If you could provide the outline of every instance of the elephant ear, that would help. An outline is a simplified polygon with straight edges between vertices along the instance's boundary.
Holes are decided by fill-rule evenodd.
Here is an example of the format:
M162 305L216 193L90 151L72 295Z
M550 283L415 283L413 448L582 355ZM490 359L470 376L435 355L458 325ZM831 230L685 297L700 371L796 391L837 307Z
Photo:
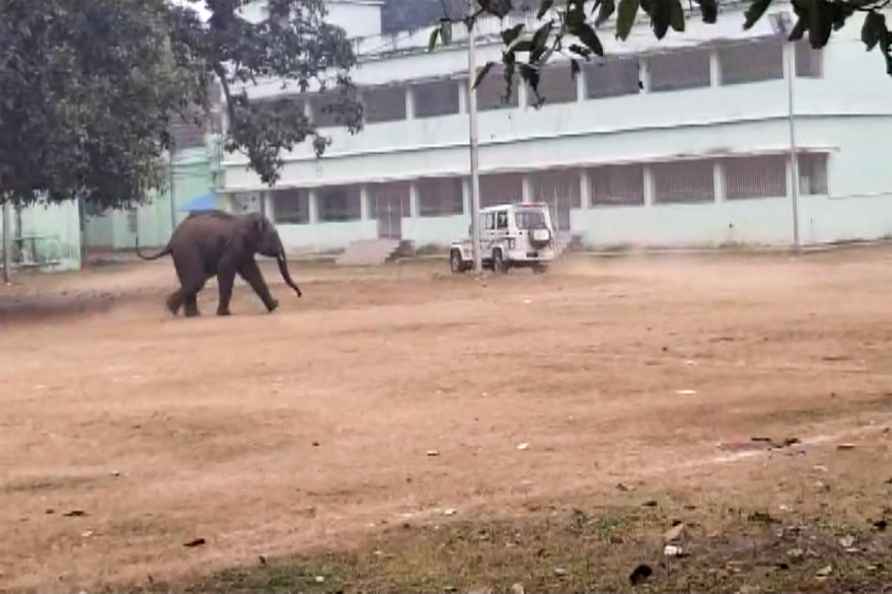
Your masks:
M244 230L246 237L250 242L255 244L259 242L263 234L266 221L262 214L258 213L251 213L248 217L247 225L245 225Z

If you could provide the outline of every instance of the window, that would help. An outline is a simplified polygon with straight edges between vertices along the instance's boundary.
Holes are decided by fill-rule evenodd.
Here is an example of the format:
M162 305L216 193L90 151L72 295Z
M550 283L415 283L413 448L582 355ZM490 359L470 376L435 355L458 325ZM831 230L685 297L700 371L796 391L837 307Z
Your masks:
M806 36L795 44L795 50L796 72L797 77L814 78L819 78L823 77L822 51L813 49L808 41Z
M273 199L274 221L278 224L305 224L309 223L309 196L307 190L297 189L280 190L272 193Z
M561 204L565 209L579 208L581 204L579 176L576 170L539 171L531 175L532 201L544 202L550 205Z
M494 69L484 79L477 88L477 102L479 111L484 111L517 107L519 105L518 100L518 84L521 78L519 75L514 77L511 96L507 103L503 100L507 89L504 77L497 70L499 69Z
M232 209L235 214L241 214L257 212L262 212L262 192L243 192L241 193L235 193L230 195Z
M572 76L569 64L562 64L554 66L543 68L540 75L539 93L547 104L558 104L562 103L575 102L577 98L577 84L575 78ZM535 99L531 89L530 88L531 105Z
M522 175L512 173L510 174L496 174L484 175L480 177L480 203L482 207L492 206L502 204L522 203L523 193L523 186Z
M364 107L365 121L371 123L406 120L406 90L402 87L374 87L363 89L362 94L362 100Z
M418 119L459 113L459 81L451 80L444 80L414 85L413 89L414 93L415 115Z
M654 92L679 90L710 86L709 51L704 49L675 51L671 53L657 54L647 58L650 74L650 90Z
M498 211L496 218L496 229L508 229L508 215L507 211Z
M719 49L719 57L722 73L721 77L723 85L728 85L778 79L783 79L783 52L782 41L772 38L754 43L727 46Z
M828 194L827 160L827 155L822 153L804 153L798 155L798 162L800 182L800 193L804 195L824 195Z
M629 58L611 58L602 63L590 64L585 66L583 71L586 78L586 94L589 99L605 98L631 94L636 94L640 92L640 82L639 61L637 57Z
M524 230L542 228L546 227L545 215L539 210L519 210L516 214L516 223L518 228Z
M84 202L84 207L85 215L91 218L96 217L100 217L105 215L107 211L105 207L101 204L93 201L88 200Z
M593 206L611 206L644 205L644 174L642 165L612 165L595 168L589 171L591 187L591 202Z
M410 210L410 186L408 182L389 183L376 184L369 187L370 207L370 217L374 219L379 218L379 214L385 218L397 216L401 218L409 216Z
M336 187L319 188L318 192L320 220L326 222L338 222L356 220L361 217L360 191L358 186L340 186Z
M420 180L417 185L419 204L419 216L445 216L463 214L463 191L461 178L436 178Z
M488 213L483 216L484 220L484 224L483 226L485 230L494 230L495 226L495 218L494 213Z
M692 161L694 160L654 164L652 168L654 187L654 197L656 203L694 203L714 201L714 185L713 162L708 160Z
M127 222L128 232L132 234L138 233L138 211L136 208L132 208L127 211Z
M330 91L316 94L312 99L312 109L313 121L317 127L332 127L344 125L347 120L350 116L350 108L344 103L348 98L342 93L338 91Z
M726 196L728 200L755 198L778 197L786 196L786 157L782 155L744 157L727 159L723 161L726 184Z

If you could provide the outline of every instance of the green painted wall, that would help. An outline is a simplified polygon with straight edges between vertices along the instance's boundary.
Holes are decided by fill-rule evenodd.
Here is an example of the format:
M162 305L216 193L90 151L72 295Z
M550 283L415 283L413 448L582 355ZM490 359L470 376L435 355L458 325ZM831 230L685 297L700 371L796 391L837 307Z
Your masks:
M43 263L42 269L50 271L76 270L80 268L80 236L78 206L74 200L65 203L46 206L38 205L22 209L13 214L11 225L13 238L20 238L25 240L15 242L14 255L21 249L24 253L15 260L20 261Z
M151 247L161 247L165 245L172 233L172 213L176 218L177 224L189 215L184 212L171 212L171 198L169 192L158 192L152 198L150 202L139 207L134 215L126 211L112 211L104 215L87 219L86 240L88 247L117 250L134 249L138 234L140 246ZM213 182L208 147L198 147L177 152L173 164L173 192L175 209L181 207L193 198L207 193L213 190Z

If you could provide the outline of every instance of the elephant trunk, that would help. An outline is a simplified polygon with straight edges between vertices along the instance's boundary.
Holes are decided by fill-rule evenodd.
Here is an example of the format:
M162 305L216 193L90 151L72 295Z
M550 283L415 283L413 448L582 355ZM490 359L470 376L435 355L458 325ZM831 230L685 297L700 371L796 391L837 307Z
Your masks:
M285 255L284 249L282 246L276 258L281 275L288 286L295 290L298 297L302 296L301 290L291 277L289 272Z

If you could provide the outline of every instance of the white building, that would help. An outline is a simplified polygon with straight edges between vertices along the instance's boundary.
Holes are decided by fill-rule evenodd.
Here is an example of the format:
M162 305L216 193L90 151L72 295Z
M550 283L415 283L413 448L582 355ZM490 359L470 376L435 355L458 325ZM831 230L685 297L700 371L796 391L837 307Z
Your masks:
M767 16L750 31L743 31L742 4L723 4L718 24L708 25L692 14L687 32L656 42L644 15L627 42L617 42L610 23L599 34L609 57L589 63L575 81L566 62L556 62L541 75L546 105L536 110L522 84L507 106L499 100L505 84L495 68L479 91L481 198L483 206L506 201L546 201L553 205L561 228L594 246L651 245L791 244L793 236L792 178L788 83L792 79L800 174L799 227L803 244L892 236L892 168L888 160L888 138L892 138L892 79L886 76L881 53L865 54L857 16L819 53L802 44L783 43ZM429 30L377 36L368 26L380 27L377 1L335 2L337 21L355 34L361 63L352 76L362 88L368 124L354 137L338 127L329 129L334 142L321 160L306 145L286 155L281 180L271 192L238 154L226 157L224 189L232 205L254 205L274 218L290 251L340 248L355 240L395 236L421 245L444 244L467 233L469 205L466 35L461 25L455 26L452 45L428 53ZM320 110L321 96L302 97L274 80L249 90L256 99L291 93L322 126L330 124ZM479 63L500 60L499 31L511 23L482 22ZM772 10L789 11L783 3Z

